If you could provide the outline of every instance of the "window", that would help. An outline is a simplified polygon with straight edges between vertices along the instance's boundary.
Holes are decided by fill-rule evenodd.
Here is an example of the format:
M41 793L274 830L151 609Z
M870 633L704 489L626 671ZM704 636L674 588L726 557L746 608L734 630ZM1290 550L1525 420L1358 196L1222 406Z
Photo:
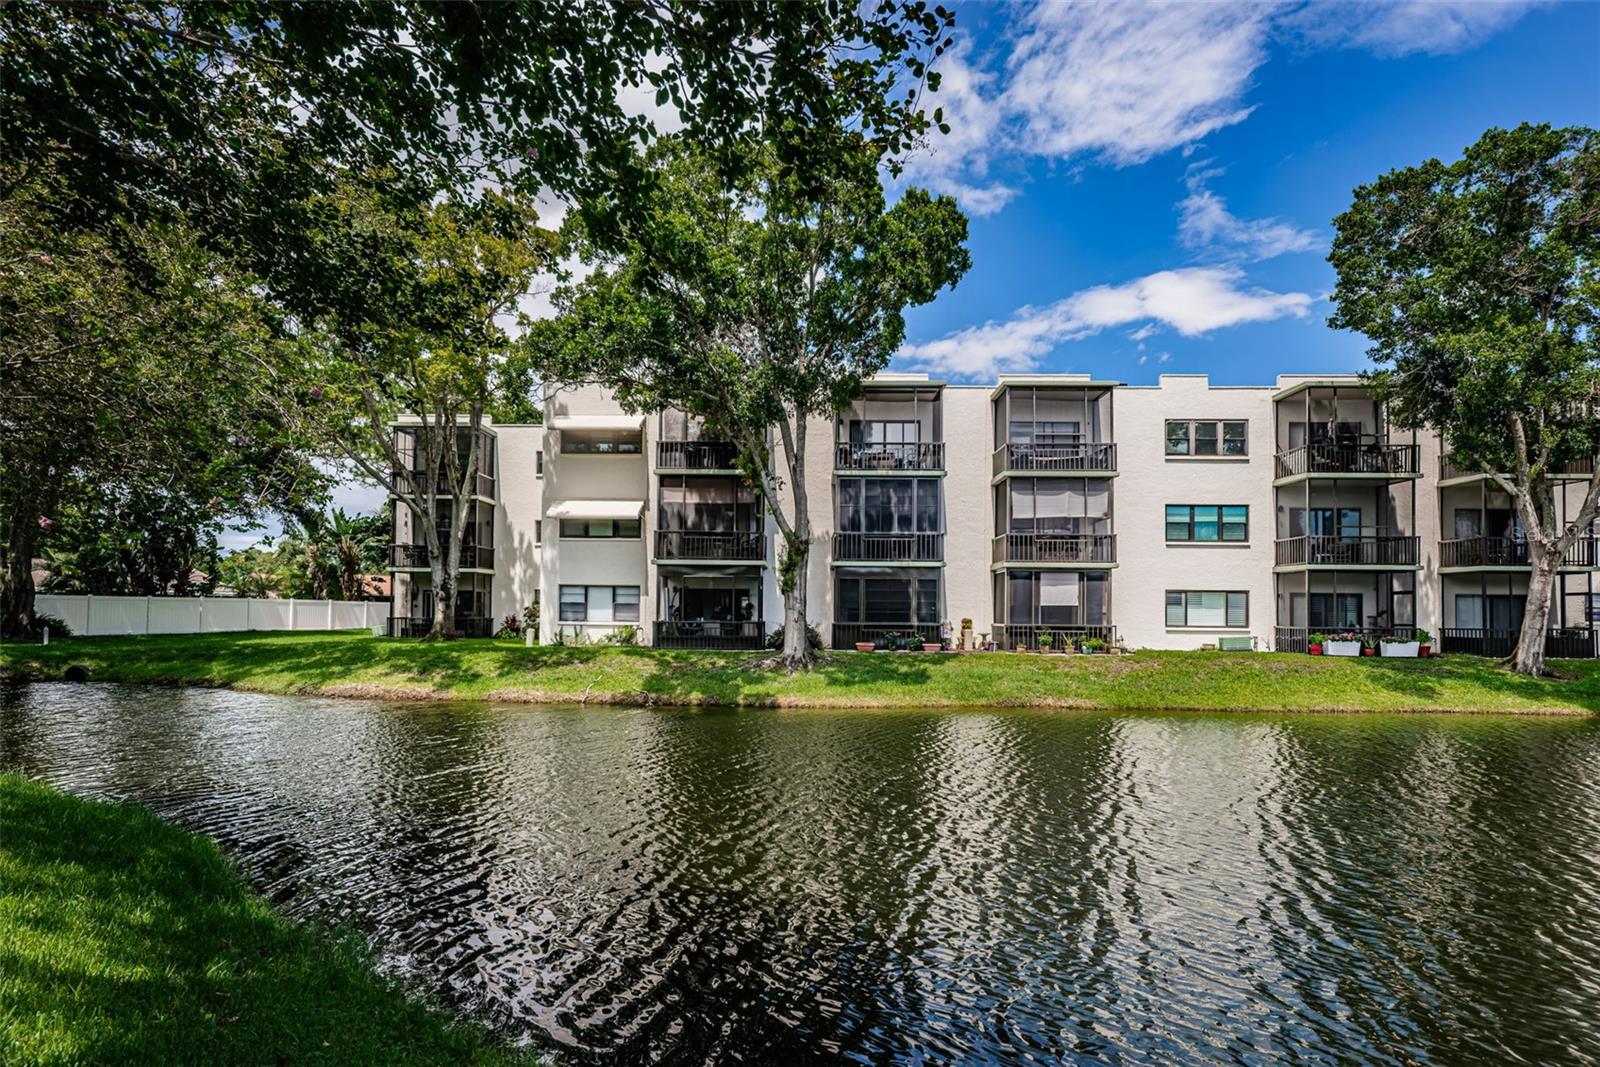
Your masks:
M562 519L560 523L560 536L565 539L604 539L619 538L636 539L641 536L641 520L636 519L624 520Z
M542 477L544 473L544 454L542 450L536 450L536 477Z
M1246 456L1248 452L1248 423L1243 421L1185 420L1168 420L1166 424L1166 455L1171 456Z
M1306 594L1293 592L1290 596L1291 625L1305 625L1314 630L1334 628L1343 630L1360 629L1363 625L1363 596L1358 593L1338 593L1336 599L1333 593L1310 593L1308 615Z
M1335 509L1330 507L1313 508L1291 507L1289 511L1290 535L1295 537L1311 535L1353 540L1360 538L1362 527L1361 512L1359 508L1337 508L1337 526L1335 522Z
M601 586L561 585L560 590L559 620L565 622L637 622L639 618L639 586Z
M997 533L1078 534L1109 534L1111 505L1108 485L1103 479L1049 478L1012 478L1003 484L996 502Z
M838 484L839 529L843 532L885 534L941 533L939 497L941 478L908 478L874 479L843 479Z
M1167 591L1166 596L1166 626L1173 627L1242 628L1248 627L1248 593L1243 591Z
M542 520L535 520L535 545L539 545L542 544Z
M1455 598L1455 627L1471 629L1485 629L1497 631L1517 631L1521 628L1527 597L1520 595L1491 594L1487 596L1479 594L1458 594Z
M1009 571L997 580L997 597L1003 594L1006 599L1003 612L997 612L997 616L1014 625L1079 626L1096 626L1109 624L1109 577L1102 572L1064 571Z
M642 446L642 435L636 431L619 431L615 432L566 430L561 433L561 452L573 454L639 454Z
M893 575L878 575L868 576L841 574L836 577L835 621L843 623L863 623L881 625L913 623L930 625L940 621L939 581L936 577Z
M1168 505L1166 509L1166 539L1170 542L1243 542L1248 540L1248 505Z

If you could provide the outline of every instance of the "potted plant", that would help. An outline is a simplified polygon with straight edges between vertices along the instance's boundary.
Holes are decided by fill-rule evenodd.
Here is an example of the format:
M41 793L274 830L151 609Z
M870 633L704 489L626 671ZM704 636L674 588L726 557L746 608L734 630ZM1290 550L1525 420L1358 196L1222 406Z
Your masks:
M875 642L871 641L858 641L854 643L855 650L859 652L871 652L875 650L877 646Z
M1353 657L1361 655L1361 644L1359 636L1352 632L1342 632L1326 635L1323 646L1324 654L1330 656L1339 656Z
M1409 639L1404 640L1392 635L1380 640L1381 655L1387 658L1417 658L1420 653L1420 641L1414 636Z
M1327 640L1327 635L1323 633L1317 632L1309 635L1308 642L1308 652L1310 655L1319 656L1323 654L1323 648L1324 644Z
M1432 636L1430 632L1425 629L1419 628L1415 631L1414 635L1419 647L1418 655L1422 658L1429 658L1431 655L1431 646Z
M973 628L973 619L964 617L961 621L961 626L959 642L959 647L965 649L974 647Z
M1053 643L1052 635L1047 632L1041 634L1038 638L1038 644L1039 648L1042 653L1049 653Z
M1102 639L1094 637L1089 637L1082 640L1079 647L1082 652L1091 654L1104 652L1107 647L1107 643Z
M1364 635L1360 640L1362 656L1376 656L1378 651L1378 639L1372 635Z

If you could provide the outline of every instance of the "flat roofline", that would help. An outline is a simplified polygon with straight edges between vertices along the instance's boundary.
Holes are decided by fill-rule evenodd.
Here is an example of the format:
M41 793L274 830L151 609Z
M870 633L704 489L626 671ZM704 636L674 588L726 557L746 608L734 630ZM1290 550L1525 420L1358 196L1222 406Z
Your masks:
M1001 377L991 390L991 397L998 397L1002 391L1010 387L1053 387L1083 389L1098 389L1107 391L1123 386L1124 383L1113 380L1097 380L1085 375L1080 377L1056 375L1007 375Z
M1356 388L1367 389L1367 384L1358 376L1306 379L1287 386L1281 386L1272 399L1281 400L1311 389L1328 388Z

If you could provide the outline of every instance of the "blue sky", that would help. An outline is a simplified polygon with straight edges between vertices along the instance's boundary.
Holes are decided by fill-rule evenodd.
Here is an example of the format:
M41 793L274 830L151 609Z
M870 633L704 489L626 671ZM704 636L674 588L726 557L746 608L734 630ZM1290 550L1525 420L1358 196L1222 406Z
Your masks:
M1453 160L1488 127L1530 121L1600 126L1600 4L1440 3L1228 5L1048 4L1033 7L972 3L957 6L957 47L941 64L946 84L936 96L955 128L911 163L908 180L957 195L971 216L972 269L956 289L912 313L897 369L924 369L951 380L990 380L1001 371L1072 371L1136 383L1154 382L1160 372L1210 373L1217 384L1262 384L1281 372L1351 371L1366 366L1363 338L1326 327L1333 276L1325 260L1332 216L1347 207L1354 186L1432 156Z

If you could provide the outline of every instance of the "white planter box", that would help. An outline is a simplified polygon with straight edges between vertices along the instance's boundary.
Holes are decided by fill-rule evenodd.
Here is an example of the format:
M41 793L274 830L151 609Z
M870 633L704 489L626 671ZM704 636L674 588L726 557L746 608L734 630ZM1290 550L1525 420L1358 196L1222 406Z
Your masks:
M1404 642L1385 642L1380 642L1380 652L1383 657L1416 658L1420 655L1420 643L1416 641Z
M1324 646L1324 654L1330 656L1339 656L1358 657L1361 653L1361 643L1357 641L1327 641Z

